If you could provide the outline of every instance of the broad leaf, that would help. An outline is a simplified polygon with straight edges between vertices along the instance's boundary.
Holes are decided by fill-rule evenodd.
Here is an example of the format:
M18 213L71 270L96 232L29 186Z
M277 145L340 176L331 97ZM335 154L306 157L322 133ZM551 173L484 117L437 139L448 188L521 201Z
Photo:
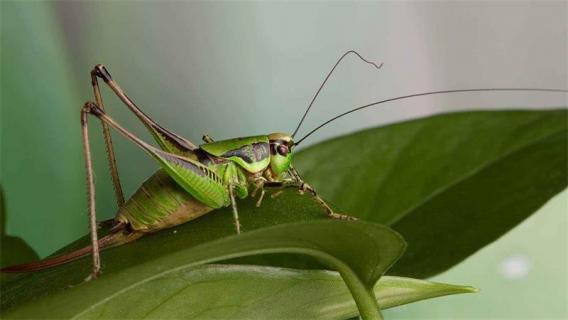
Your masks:
M150 318L219 319L343 319L358 315L356 306L347 288L338 273L325 271L311 271L265 267L228 265L206 265L198 267L184 267L168 274L134 285L112 294L76 317L80 319L108 319L115 318L146 319ZM388 308L425 299L453 294L475 292L471 287L449 285L405 278L387 277L381 278L374 288L375 294L382 309ZM73 300L71 290L57 298L61 300ZM29 305L28 315L38 305ZM34 314L41 314L44 310L34 310Z
M447 270L484 246L498 238L534 212L567 185L567 110L546 111L511 111L455 113L436 116L363 131L324 142L305 149L296 156L296 165L305 179L345 212L356 215L364 219L389 225L402 234L409 246L406 254L389 273L420 278L431 276Z
M324 221L280 225L249 232L215 241L209 241L234 233L229 210L219 210L193 222L178 227L174 230L161 232L103 253L104 275L95 281L82 284L82 279L88 274L90 261L86 259L41 272L7 279L2 284L2 311L14 310L13 314L28 317L39 316L68 317L91 307L113 293L170 273L182 268L242 256L267 253L292 253L312 256L330 268L340 272L355 298L362 313L369 318L376 318L378 310L371 289L380 276L398 259L404 249L404 243L398 235L389 229L380 225L360 222ZM242 203L241 214L243 225L250 229L284 220L306 220L321 219L323 215L312 199L298 195L294 192L288 192L276 201L269 201L260 209L252 209L249 201ZM63 299L58 295L68 295L73 297L72 308L69 298ZM26 313L33 304L34 312ZM280 218L285 211L289 216Z

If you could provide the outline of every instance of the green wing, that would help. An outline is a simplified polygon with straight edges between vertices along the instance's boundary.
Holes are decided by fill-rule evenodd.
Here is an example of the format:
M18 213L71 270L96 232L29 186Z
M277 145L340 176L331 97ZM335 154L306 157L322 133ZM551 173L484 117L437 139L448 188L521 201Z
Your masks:
M236 163L247 171L253 173L264 170L270 163L270 153L268 136L264 135L256 136L232 139L214 142L200 145L201 149L210 154L217 157L221 157L232 161Z
M214 208L218 208L226 206L230 203L229 193L220 176L210 168L194 160L165 152L160 150L152 150L151 154L168 174L184 189L198 200L208 206Z

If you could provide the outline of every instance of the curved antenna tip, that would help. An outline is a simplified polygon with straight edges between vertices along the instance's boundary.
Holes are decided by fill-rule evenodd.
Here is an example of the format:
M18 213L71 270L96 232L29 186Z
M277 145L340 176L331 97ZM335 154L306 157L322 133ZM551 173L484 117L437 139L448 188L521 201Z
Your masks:
M358 58L367 63L373 66L378 70L383 66L383 62L378 64L365 58L355 50L349 50L343 54L337 61L327 75L312 99L293 133L292 134L292 139L296 135L307 115L315 101L325 85L328 80L334 72L336 68L347 55L351 54L355 54Z

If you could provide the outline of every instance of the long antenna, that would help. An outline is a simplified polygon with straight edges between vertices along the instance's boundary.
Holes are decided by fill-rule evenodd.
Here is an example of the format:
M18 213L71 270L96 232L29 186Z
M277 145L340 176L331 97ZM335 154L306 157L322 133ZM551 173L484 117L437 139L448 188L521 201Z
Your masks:
M321 128L330 123L342 117L354 112L367 108L388 102L410 98L431 95L453 93L473 92L488 91L521 91L544 92L551 92L568 93L568 90L562 89L536 88L476 88L472 89L462 89L450 90L434 91L414 94L396 97L383 100L364 105L350 110L333 117L315 128L308 133L298 141L294 144L296 145L300 144L304 140L311 135Z
M317 91L311 101L297 126L292 135L293 138L298 131L303 122L316 99L326 83L336 68L345 57L350 54L355 54L358 58L367 63L374 66L377 70L382 67L383 63L381 63L378 65L375 63L366 59L357 52L353 50L349 50L342 55L337 61L333 67L327 75Z

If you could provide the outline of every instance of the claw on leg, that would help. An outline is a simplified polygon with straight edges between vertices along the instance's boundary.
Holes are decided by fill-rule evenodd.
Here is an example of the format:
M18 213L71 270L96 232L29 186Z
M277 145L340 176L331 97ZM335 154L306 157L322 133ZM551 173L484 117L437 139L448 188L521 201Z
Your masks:
M101 272L100 267L98 268L93 268L92 272L84 279L84 282L88 282L97 278L101 275Z

